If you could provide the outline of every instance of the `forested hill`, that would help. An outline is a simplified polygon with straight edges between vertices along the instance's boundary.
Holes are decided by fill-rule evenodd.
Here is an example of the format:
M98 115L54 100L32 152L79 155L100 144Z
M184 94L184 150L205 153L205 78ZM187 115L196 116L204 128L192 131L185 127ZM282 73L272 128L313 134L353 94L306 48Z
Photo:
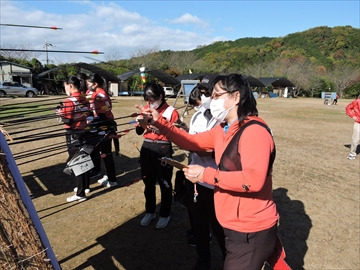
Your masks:
M220 59L228 62L227 68L230 69L235 65L239 68L258 63L264 63L275 60L279 58L296 58L303 57L309 59L315 64L330 68L335 64L350 64L360 68L360 29L349 26L340 26L331 28L324 26L312 28L305 31L290 34L284 37L272 38L267 37L257 38L243 38L232 41L222 41L216 42L210 45L201 47L194 50L198 58L202 58L208 62L213 62Z

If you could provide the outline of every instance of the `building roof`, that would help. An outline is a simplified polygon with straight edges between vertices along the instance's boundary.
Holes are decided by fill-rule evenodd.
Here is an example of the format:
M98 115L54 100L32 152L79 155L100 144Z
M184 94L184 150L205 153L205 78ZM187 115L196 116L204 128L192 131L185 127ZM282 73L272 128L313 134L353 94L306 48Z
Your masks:
M6 64L13 65L27 69L32 70L33 68L22 65L15 63L7 61L0 61L0 67L2 64Z

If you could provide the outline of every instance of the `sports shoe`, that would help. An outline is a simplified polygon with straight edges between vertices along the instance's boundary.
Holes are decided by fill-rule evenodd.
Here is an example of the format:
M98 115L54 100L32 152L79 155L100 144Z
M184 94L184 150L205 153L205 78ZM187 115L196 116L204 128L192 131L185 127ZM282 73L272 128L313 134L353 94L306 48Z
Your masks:
M102 178L97 181L98 183L102 184L103 182L108 180L107 174L106 176L105 174Z
M118 186L118 183L116 182L112 182L108 180L104 181L100 184L104 187L114 187Z
M193 232L191 228L189 229L185 232L186 236L191 237L193 236Z
M156 215L154 212L153 214L147 213L141 221L140 224L143 226L148 226L151 222L154 218L155 220Z
M67 167L63 169L63 173L68 174L66 175L71 175L72 174L72 170L69 168Z
M86 196L82 197L78 196L76 194L72 196L67 198L67 202L75 202L73 201L81 202L86 200L87 199Z
M187 241L187 243L189 246L196 247L196 241L194 236L191 236ZM210 231L209 241L210 245L212 242L212 235Z
M350 155L346 158L350 160L355 160L356 156L349 154Z
M196 242L194 236L190 236L192 237L188 238L187 243L189 246L196 247Z
M91 178L95 178L101 176L101 171L95 172L97 171L90 171L90 173L89 177Z
M85 193L88 194L90 191L90 189L85 189ZM77 192L78 188L76 186L74 189L74 192Z
M165 228L167 226L170 219L170 216L166 217L159 217L159 219L156 225L156 228L161 229L161 228Z

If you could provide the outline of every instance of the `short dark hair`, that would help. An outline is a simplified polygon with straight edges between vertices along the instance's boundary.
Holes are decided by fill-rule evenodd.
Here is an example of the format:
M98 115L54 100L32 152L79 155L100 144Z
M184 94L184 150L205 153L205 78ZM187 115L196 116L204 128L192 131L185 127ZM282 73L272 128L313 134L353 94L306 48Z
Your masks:
M240 102L238 105L237 115L238 115L239 124L242 124L247 118L247 116L258 116L257 103L254 97L250 86L246 79L240 74L231 74L227 75L221 75L217 77L213 80L212 85L215 86L215 84L219 83L220 88L230 93L240 92Z
M160 101L164 102L165 100L165 92L163 88L160 84L152 83L147 83L144 88L144 92L143 96L145 101L149 101L151 98L155 100L157 100L161 97L159 96L162 95L162 100Z
M97 83L99 87L103 87L104 83L104 81L102 77L96 73L92 73L94 74L89 75L87 79L85 80L90 82L93 83Z
M71 84L75 86L75 88L80 89L80 80L75 76L72 76L68 77L65 81L64 79L64 83L69 84Z
M189 104L193 106L198 106L199 101L201 101L201 93L202 95L200 88L196 86L197 87L194 87L191 91L189 95Z

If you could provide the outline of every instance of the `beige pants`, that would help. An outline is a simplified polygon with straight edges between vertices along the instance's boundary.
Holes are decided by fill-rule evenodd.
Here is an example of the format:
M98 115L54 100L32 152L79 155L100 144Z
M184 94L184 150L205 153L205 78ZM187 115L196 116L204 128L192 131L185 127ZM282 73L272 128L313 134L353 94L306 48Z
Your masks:
M355 156L356 156L356 152L358 144L360 144L360 123L356 123L355 121L353 129L352 141L350 151L350 155Z

